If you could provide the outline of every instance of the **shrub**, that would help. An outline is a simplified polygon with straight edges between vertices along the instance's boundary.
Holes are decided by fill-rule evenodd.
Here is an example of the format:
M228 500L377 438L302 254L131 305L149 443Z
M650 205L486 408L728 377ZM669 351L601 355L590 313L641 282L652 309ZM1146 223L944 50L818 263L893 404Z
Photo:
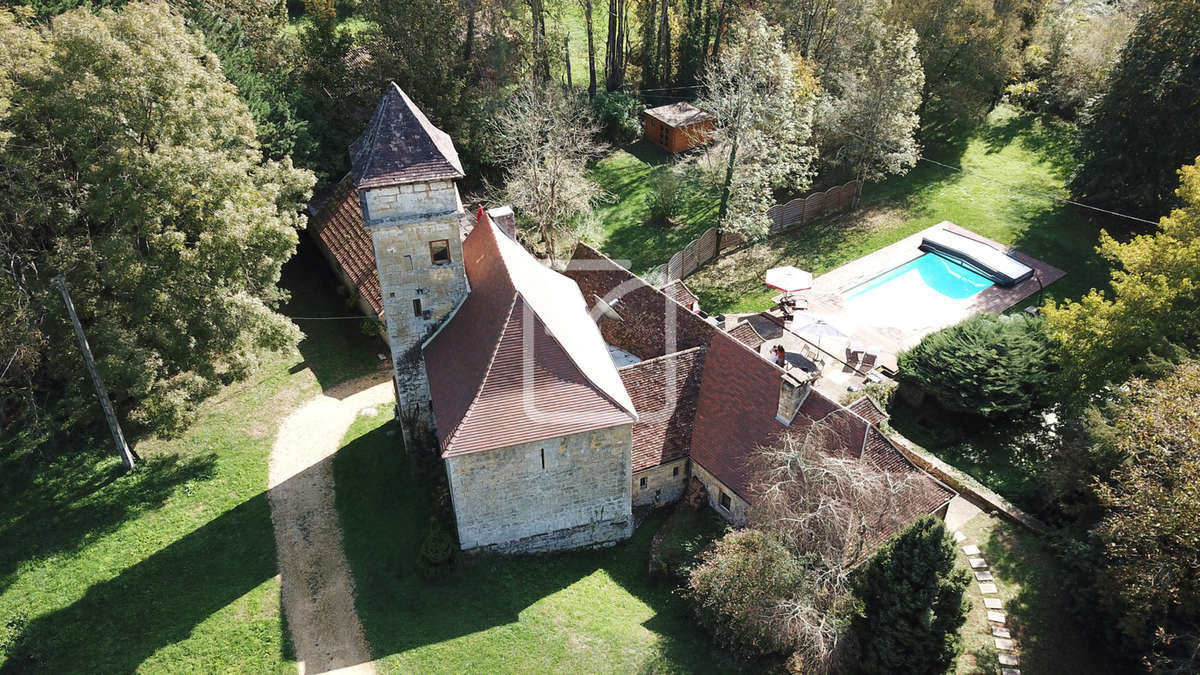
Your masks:
M916 384L935 397L944 409L989 417L1000 417L1031 410L1043 396L1049 377L1048 354L1049 343L1043 320L1019 316L978 315L962 323L928 335L916 347L899 355L899 369L902 380Z
M639 138L642 130L640 118L641 102L636 98L620 92L598 92L592 102L593 109L606 139L615 144L624 144L633 142Z
M967 572L954 567L955 551L942 522L931 516L925 516L913 523L888 543L855 575L852 586L861 607L851 625L860 647L859 669L865 673L944 673L952 666L961 646L959 633L969 606L963 595L970 582Z
M648 218L651 225L669 226L673 225L673 219L678 215L683 199L684 178L681 174L670 167L654 174L652 181L653 194L651 198Z
M691 508L688 504L680 502L662 524L652 543L650 555L650 574L657 576L686 579L697 562L700 554L725 532L725 523L709 508Z
M443 579L450 575L454 570L457 562L458 548L454 539L438 518L432 517L430 523L430 529L422 545L418 561L418 569L423 578L431 581Z

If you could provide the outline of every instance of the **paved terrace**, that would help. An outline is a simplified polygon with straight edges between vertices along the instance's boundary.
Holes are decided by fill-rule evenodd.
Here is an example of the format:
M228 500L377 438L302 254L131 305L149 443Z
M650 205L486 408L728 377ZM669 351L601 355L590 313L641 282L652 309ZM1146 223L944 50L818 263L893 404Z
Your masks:
M1002 244L945 221L904 239L833 270L815 279L812 290L799 295L808 299L810 312L817 314L848 334L849 338L825 337L819 343L825 363L816 384L817 390L838 400L851 386L862 386L866 369L848 355L851 344L860 348L875 347L879 350L875 366L893 369L897 368L897 353L916 345L925 335L980 313L1001 313L1021 303L1064 275L1063 271ZM843 297L845 292L881 274L925 254L918 248L925 234L944 229L987 243L1035 269L1033 277L1012 287L990 286L965 302L951 306L929 307L914 306L911 310L922 313L919 327L901 327L872 324L868 317L853 316L844 308ZM818 341L814 338L807 339L786 329L764 314L738 315L738 321L749 321L766 341L759 351L769 358L770 349L779 344L785 348L790 366L809 371L816 370L813 362L800 354L816 349Z

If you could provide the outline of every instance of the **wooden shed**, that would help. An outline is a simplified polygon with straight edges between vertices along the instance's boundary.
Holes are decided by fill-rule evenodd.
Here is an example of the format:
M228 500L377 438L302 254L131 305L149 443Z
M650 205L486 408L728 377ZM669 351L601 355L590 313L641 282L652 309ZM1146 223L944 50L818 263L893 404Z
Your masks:
M644 112L644 123L645 137L671 153L678 153L706 143L710 140L715 117L686 101L647 109Z

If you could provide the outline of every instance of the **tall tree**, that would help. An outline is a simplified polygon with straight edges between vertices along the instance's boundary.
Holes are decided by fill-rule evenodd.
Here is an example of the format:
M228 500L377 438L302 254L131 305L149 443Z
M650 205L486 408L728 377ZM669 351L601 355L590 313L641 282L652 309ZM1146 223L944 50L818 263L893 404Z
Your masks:
M1170 351L1169 343L1192 345L1200 344L1200 168L1195 163L1179 170L1182 181L1176 193L1184 205L1161 220L1157 232L1120 243L1101 231L1100 252L1114 264L1109 295L1093 290L1078 301L1060 305L1048 304L1044 309L1052 344L1052 353L1059 370L1057 378L1067 398L1086 397L1106 383L1122 383L1151 350Z
M1143 218L1155 218L1179 203L1173 196L1176 169L1200 153L1200 135L1194 132L1200 125L1200 4L1192 0L1167 0L1151 4L1133 30L1108 81L1107 92L1083 121L1079 144L1081 163L1070 187L1076 197L1105 208L1132 213Z
M586 31L588 46L588 58L589 78L588 93L589 99L594 98L597 90L596 62L595 53L594 34L593 11L593 0L579 0L584 8Z
M721 192L718 222L719 229L737 232L751 238L765 236L769 223L765 212L772 204L772 189L783 187L800 190L809 184L814 153L810 140L815 84L811 71L803 60L785 52L778 29L769 26L760 13L745 9L731 27L728 44L704 74L704 92L696 105L716 116L713 138L722 154L725 174Z
M540 243L553 261L563 244L570 244L589 223L593 204L601 194L601 188L587 176L587 163L604 149L595 140L598 132L588 108L557 85L529 82L519 88L493 120L496 144L493 160L504 167L506 179L503 195L516 209L525 238L532 243Z
M92 394L72 346L74 338L49 279L60 273L67 279L113 401L143 431L174 433L186 427L195 404L222 382L246 376L259 348L284 349L297 343L299 330L273 309L287 295L277 287L281 264L293 254L304 218L298 213L313 184L312 174L292 168L290 161L264 161L250 114L222 74L216 58L165 4L135 2L118 11L73 11L60 16L45 30L33 29L0 9L2 53L34 56L19 61L20 77L4 76L10 105L3 128L11 137L0 151L0 183L6 186L5 200L0 200L0 243L7 283L35 311L16 315L24 331L42 337L41 362L48 385L66 400L56 407L68 416L88 409Z
M854 578L853 589L862 606L852 625L861 649L858 667L864 673L921 675L946 672L953 664L961 645L960 630L965 621L969 605L964 594L970 582L967 571L955 567L955 549L940 519L924 515L885 545Z
M628 53L627 49L628 9L628 0L609 0L609 4L605 58L605 86L607 91L612 92L620 90L624 85Z

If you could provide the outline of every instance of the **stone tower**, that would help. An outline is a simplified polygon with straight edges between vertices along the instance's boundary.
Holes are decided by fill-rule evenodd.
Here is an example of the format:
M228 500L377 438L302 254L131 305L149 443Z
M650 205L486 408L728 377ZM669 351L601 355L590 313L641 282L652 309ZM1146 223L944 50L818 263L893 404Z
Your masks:
M394 82L389 84L368 126L350 148L352 177L360 200L364 224L372 238L393 364L398 406L407 442L416 426L430 423L428 384L419 347L437 323L457 307L468 291L462 252L462 228L464 213L455 182L465 175L450 136L435 127Z

